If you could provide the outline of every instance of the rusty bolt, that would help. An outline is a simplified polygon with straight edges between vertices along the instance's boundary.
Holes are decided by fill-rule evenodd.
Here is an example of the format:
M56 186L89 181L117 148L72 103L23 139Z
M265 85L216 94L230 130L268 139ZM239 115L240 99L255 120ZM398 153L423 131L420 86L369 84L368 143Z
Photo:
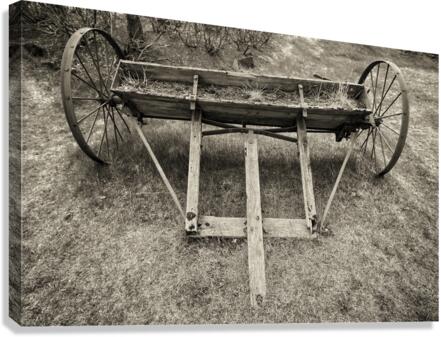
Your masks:
M186 216L188 221L190 221L196 217L196 214L193 212L187 212Z

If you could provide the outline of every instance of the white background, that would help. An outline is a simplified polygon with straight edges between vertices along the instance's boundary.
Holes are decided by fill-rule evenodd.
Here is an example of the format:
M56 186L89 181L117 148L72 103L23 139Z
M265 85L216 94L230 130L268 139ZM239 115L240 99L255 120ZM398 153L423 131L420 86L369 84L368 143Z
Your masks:
M190 0L108 0L104 1L78 0L46 0L46 2L158 17L191 21L312 37L435 53L439 54L441 41L440 2L435 0L428 1L346 0L304 0L300 1L264 0L206 0L202 1ZM18 334L23 335L57 335L61 333L73 335L113 335L126 334L175 335L183 333L187 335L222 334L260 336L271 334L300 336L305 335L348 336L356 334L368 336L377 335L397 336L420 335L439 335L441 330L439 323L369 324L312 324L272 326L206 326L186 327L180 326L158 327L119 327L29 328L20 328L7 317L8 302L7 287L8 170L7 166L8 154L8 50L7 46L8 22L8 1L1 1L1 37L2 42L1 65L1 87L2 103L0 136L1 142L1 180L2 202L1 206L2 224L1 261L2 266L1 289L1 334L7 336Z

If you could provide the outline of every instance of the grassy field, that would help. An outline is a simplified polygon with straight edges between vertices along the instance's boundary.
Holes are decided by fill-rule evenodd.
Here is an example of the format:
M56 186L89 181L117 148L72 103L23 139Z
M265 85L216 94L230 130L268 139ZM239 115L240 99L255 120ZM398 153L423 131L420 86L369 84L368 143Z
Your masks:
M411 119L407 145L396 167L384 179L375 178L369 170L369 163L356 154L350 161L336 197L329 221L330 234L315 241L268 239L264 241L267 282L267 297L265 307L250 309L246 241L221 239L189 240L185 237L183 224L162 182L139 139L133 138L114 165L106 167L96 165L81 152L69 132L60 101L59 72L43 67L39 60L27 58L24 65L23 117L23 325L262 323L392 321L438 320L438 61L426 56L370 47L282 36L275 39L267 49L256 56L257 72L308 77L316 74L335 79L356 81L364 68L375 58L390 58L399 65L408 81L411 104ZM223 216L245 216L245 186L243 140L241 134L204 139L201 169L201 214ZM299 164L296 146L271 139L259 138L260 171L263 213L268 217L303 217L304 213ZM184 122L152 120L144 129L182 203L185 204L189 138L189 124ZM314 187L318 209L321 215L346 150L347 142L335 143L334 136L310 135ZM161 49L171 63L220 68L231 68L232 56L226 52L217 57L195 56L196 51L175 54L173 50Z

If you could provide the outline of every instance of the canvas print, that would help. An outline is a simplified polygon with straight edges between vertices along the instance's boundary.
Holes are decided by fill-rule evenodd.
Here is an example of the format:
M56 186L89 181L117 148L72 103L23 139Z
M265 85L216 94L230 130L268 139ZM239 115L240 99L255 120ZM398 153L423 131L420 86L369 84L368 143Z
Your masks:
M10 47L10 131L9 314L18 324L28 326L69 325L227 324L438 321L438 55L158 18L22 1L10 5Z

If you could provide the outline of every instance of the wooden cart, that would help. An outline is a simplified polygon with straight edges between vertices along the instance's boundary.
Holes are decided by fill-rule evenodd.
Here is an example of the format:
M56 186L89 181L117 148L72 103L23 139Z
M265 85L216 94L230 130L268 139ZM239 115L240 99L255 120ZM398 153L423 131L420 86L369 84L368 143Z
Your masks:
M66 118L73 135L81 149L92 159L103 164L110 163L124 138L123 133L134 129L139 135L181 214L187 235L193 237L247 237L251 302L253 306L261 304L266 294L263 237L315 238L320 233L351 151L357 143L370 161L374 172L380 176L389 172L396 163L404 147L409 121L409 108L407 92L403 76L398 67L390 61L375 61L368 66L357 83L275 76L257 75L248 73L163 65L124 60L123 52L109 34L98 29L82 28L73 34L67 43L62 59L61 78L62 98ZM199 186L201 147L203 137L229 133L245 133L246 209L245 217L235 218L206 216L199 213ZM301 173L306 217L297 219L263 218L261 208L257 136L266 136L297 143ZM184 210L142 130L145 118L184 120L191 122L187 200ZM318 217L315 202L307 137L308 133L334 133L337 141L350 138L350 145L322 216ZM260 101L200 95L208 90L240 90L245 86L292 96L292 101ZM321 97L330 93L342 96L352 104L322 103ZM149 84L180 84L180 91L150 91ZM140 85L134 88L124 84L127 78ZM202 124L218 127L203 131ZM296 133L296 138L285 133Z

